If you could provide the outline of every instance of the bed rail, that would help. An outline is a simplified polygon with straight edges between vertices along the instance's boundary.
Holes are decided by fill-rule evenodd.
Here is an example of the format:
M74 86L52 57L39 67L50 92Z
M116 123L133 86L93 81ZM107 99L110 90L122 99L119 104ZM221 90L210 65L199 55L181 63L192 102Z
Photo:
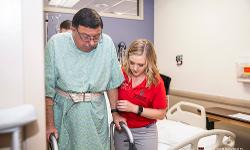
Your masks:
M216 139L215 143L211 143L211 146L210 146L212 150L215 150L219 148L233 148L235 144L236 135L233 133L229 131L220 129L214 129L212 130L208 130L203 132L188 139L184 141L179 144L173 146L168 150L174 150L185 149L186 146L187 148L191 150L204 149L204 147L199 147L198 143L204 138L206 137L206 138L211 136L215 136L216 138Z
M199 127L205 129L206 129L206 114L205 109L203 106L196 104L188 102L185 102L181 101L170 108L167 113L167 119L181 122L194 126ZM192 113L194 112L184 110L185 106L186 107L193 109L196 113ZM193 119L190 119L191 118Z

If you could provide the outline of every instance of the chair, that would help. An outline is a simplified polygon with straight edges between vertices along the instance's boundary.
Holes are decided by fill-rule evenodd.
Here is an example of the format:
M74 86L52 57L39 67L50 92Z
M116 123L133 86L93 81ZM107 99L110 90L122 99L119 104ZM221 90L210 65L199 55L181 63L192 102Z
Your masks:
M171 83L171 77L167 76L163 74L160 74L160 75L164 82L164 84L166 91L166 95L170 94L169 93L170 81Z
M14 150L20 150L21 148L21 141L20 132L23 126L27 124L36 120L35 108L31 105L27 104L24 104L22 105L9 108L0 109L0 134L6 133L10 133L12 134L11 145L11 149Z
M168 109L169 107L169 88L170 90L169 86L170 88L171 78L170 77L163 74L160 74L161 77L164 83L165 88L166 92L166 94L168 101L167 100L168 104Z

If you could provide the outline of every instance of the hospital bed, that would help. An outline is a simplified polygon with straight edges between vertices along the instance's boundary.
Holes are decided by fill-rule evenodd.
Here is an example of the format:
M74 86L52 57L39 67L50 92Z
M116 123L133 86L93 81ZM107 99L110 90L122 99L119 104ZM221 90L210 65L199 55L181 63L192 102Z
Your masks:
M158 131L158 150L176 150L180 149L189 150L195 150L199 149L204 150L214 150L217 148L231 148L234 146L236 137L235 134L229 131L218 129L210 130L206 130L206 115L204 107L199 105L187 102L179 102L169 109L167 113L167 118L163 120L159 120L157 123Z

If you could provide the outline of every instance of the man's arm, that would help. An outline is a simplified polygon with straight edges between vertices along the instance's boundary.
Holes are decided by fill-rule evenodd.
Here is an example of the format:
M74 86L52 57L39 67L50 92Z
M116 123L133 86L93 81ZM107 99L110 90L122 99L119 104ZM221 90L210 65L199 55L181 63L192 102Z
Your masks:
M48 97L46 97L46 134L48 141L49 139L50 134L54 133L56 137L57 139L58 137L58 132L56 128L55 129L54 119L53 106L54 102L53 102L52 98Z
M107 95L109 100L111 110L112 109L116 109L116 104L118 97L118 91L116 87L115 89L111 89L107 91ZM112 114L113 120L117 128L120 130L121 128L119 124L120 121L121 123L121 121L125 123L126 123L126 119L120 116L118 112L113 112Z

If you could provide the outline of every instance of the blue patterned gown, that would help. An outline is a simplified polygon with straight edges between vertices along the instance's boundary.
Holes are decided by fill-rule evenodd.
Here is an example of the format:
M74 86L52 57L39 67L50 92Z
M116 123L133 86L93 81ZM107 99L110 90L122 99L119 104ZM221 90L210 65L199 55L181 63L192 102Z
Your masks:
M55 125L59 132L59 150L109 150L107 111L104 95L99 97L93 101L87 102L81 102L74 105L71 100L60 95L55 90L56 87L65 91L82 92L101 92L118 87L123 82L123 76L118 62L115 48L112 40L107 34L102 34L102 38L97 47L97 48L88 53L82 51L75 46L71 33L61 33L53 36L48 42L45 53L45 68L46 96L53 98L54 102L54 117Z

